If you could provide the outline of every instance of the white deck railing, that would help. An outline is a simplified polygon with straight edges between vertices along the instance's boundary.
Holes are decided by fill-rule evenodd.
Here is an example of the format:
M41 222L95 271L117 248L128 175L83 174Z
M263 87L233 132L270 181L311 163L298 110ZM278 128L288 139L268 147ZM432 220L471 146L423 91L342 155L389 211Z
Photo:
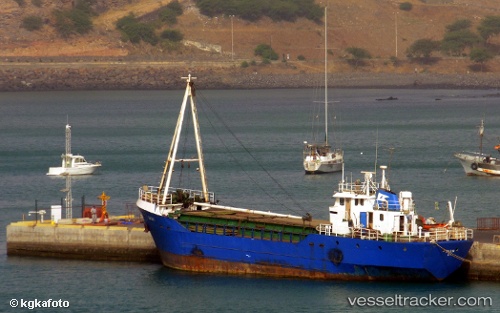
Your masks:
M368 188L368 194L375 194L379 187L379 183L378 183L371 181L366 182L366 181L360 182L362 181L356 181L354 182L340 182L338 186L339 193L340 192L351 192L359 194L366 194Z
M145 185L139 188L139 193L138 198L151 203L160 204L163 197L163 193L158 193L158 186L147 186ZM172 187L168 189L167 200L167 204L172 204L172 195L177 193L178 189L182 191L182 193L187 193L190 198L194 199L197 197L203 198L203 192L199 190L186 189L182 188L172 188ZM214 193L210 192L209 195L209 199L210 203L215 203L215 197Z
M462 240L469 240L473 238L473 230L468 228L462 227L440 228L431 229L428 231L422 231L415 235L408 234L404 232L395 232L391 234L382 234L377 230L365 228L349 228L350 232L346 234L336 232L332 224L321 224L316 227L319 234L329 236L336 236L356 238L371 240L379 240L397 242L405 242L422 241L426 242L435 241Z

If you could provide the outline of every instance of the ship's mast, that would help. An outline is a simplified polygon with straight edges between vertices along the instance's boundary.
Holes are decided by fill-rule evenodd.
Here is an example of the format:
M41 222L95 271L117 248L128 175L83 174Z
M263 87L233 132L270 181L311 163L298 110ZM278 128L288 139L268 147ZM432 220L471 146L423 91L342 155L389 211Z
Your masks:
M204 161L202 150L202 145L198 120L197 110L195 102L195 94L196 94L193 80L197 78L190 75L187 77L182 77L182 79L186 79L187 84L177 123L171 145L162 177L158 190L158 196L162 195L162 204L166 204L168 191L171 182L172 174L174 170L174 166L176 162L193 161L198 161L200 175L204 200L208 202L209 198ZM188 100L189 100L190 104L193 123L198 159L176 159L176 156L186 109Z
M328 93L327 72L327 7L325 7L324 17L325 19L324 26L325 30L324 41L325 39L324 46L325 44L324 55L324 62L325 66L324 71L324 85L325 83L324 90L325 120L325 146L328 146Z
M66 219L72 219L72 204L73 200L72 195L72 179L71 175L67 174L65 174L66 178L66 185L65 189L60 190L66 193L66 197L64 199L66 211Z
M66 138L65 147L64 163L63 167L70 167L69 156L71 153L71 126L68 124L66 124L66 128L65 135L66 133L65 140Z
M484 130L484 120L481 120L481 123L479 127L480 144L479 149L481 156L482 154L482 146Z
M66 142L65 151L66 155L72 154L71 153L71 127L68 123L66 126Z

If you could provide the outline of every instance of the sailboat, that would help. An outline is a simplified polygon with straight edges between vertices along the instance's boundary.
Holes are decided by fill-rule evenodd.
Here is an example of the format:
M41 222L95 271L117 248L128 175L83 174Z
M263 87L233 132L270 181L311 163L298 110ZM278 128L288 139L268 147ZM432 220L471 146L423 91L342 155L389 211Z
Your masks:
M325 8L325 50L324 89L324 107L325 129L325 133L324 142L318 143L309 143L304 140L303 161L304 169L306 174L313 174L337 172L342 170L344 161L343 160L344 153L342 149L338 148L334 148L329 144L328 135L328 92L327 69L327 8Z
M500 176L500 159L492 157L490 154L483 153L484 120L481 120L481 123L479 127L479 138L480 136L479 152L465 152L455 153L454 155L460 162L467 176ZM493 149L500 151L500 145L496 145Z
M71 127L68 123L66 126L66 142L65 153L61 155L62 162L60 167L50 167L48 173L45 175L52 176L79 175L89 175L94 173L101 166L101 162L88 162L82 155L76 154L71 154Z
M139 188L136 204L144 219L145 230L150 232L160 255L163 265L170 268L194 272L316 279L363 280L436 281L444 280L460 267L473 243L473 231L454 221L454 209L448 200L450 220L444 225L434 224L416 213L412 192L403 190L397 193L391 189L385 177L386 166L381 166L382 178L380 182L375 181L375 172L363 172L365 181L340 182L332 203L326 210L330 220L317 219L308 214L301 216L272 212L273 205L267 210L254 210L247 207L223 206L208 189L202 146L201 131L198 121L194 77L187 75L185 92L176 126L159 185L144 185ZM171 187L172 179L176 162L178 170L187 162L196 162L201 184L201 190ZM197 154L188 160L178 156L179 144L183 125L187 122L190 111Z

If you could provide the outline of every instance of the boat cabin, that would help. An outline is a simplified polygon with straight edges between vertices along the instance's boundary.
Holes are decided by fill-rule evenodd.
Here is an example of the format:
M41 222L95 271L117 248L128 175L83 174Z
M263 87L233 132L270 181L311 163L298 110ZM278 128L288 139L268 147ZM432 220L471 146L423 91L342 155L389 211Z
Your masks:
M397 194L391 191L385 180L384 173L381 184L372 181L373 172L363 172L365 176L365 182L358 181L349 183L341 182L339 185L339 191L333 195L334 205L329 208L330 221L332 225L332 229L335 233L344 235L349 234L355 229L372 231L380 235L393 234L397 233L401 236L405 236L416 235L418 231L418 215L415 214L414 205L411 192L407 191L402 191Z
M83 156L70 154L66 155L63 154L61 157L62 159L62 167L65 168L72 168L76 167L80 165L84 165L88 164L88 163Z

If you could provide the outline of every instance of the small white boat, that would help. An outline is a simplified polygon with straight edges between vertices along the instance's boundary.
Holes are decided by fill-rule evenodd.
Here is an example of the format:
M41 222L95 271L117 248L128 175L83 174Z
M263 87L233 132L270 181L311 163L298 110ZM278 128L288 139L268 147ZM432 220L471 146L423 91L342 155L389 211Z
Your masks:
M68 123L66 126L66 149L65 153L61 155L62 161L61 167L50 167L47 175L52 176L79 175L89 175L94 173L101 166L101 162L89 162L81 155L75 155L71 153L71 127Z
M479 152L463 152L455 153L454 155L460 162L467 176L500 176L500 159L493 157L489 154L483 153L482 148L482 141L484 133L484 122L482 119L479 128L479 133L480 141ZM500 145L498 145L494 148L500 152Z
M303 158L303 166L306 174L315 174L337 172L341 171L343 169L344 159L344 153L342 149L338 148L332 148L328 140L328 94L327 71L327 31L326 20L327 16L325 11L325 58L324 81L324 107L325 129L325 134L324 141L311 143L304 141Z

